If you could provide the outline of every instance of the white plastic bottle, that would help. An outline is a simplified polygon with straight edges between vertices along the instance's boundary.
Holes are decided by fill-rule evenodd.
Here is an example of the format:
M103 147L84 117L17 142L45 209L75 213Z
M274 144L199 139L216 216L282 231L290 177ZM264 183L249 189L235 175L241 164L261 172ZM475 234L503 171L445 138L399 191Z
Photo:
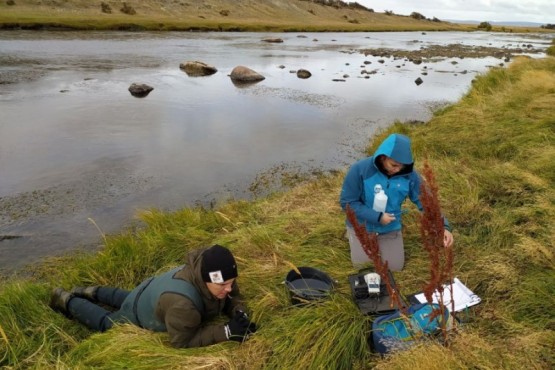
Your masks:
M384 193L383 189L379 189L379 192L375 193L374 197L373 210L377 212L385 212L388 198L386 194Z

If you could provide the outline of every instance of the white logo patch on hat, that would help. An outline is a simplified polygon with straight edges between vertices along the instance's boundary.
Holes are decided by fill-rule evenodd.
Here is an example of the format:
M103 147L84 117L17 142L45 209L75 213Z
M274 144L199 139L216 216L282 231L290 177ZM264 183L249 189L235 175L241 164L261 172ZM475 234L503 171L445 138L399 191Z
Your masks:
M224 283L224 280L221 271L217 270L219 271L209 272L209 276L212 283Z

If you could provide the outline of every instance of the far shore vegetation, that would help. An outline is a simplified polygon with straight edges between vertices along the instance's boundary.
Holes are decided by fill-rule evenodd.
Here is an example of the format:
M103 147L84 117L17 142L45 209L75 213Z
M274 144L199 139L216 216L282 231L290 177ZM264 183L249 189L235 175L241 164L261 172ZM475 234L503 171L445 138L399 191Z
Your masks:
M272 1L216 0L197 1L177 0L126 1L50 0L0 0L0 29L19 29L42 30L46 29L67 30L115 30L138 31L242 31L265 32L303 32L406 31L472 31L481 30L505 32L553 32L551 28L491 26L487 21L479 25L457 24L442 21L431 14L427 16L417 12L405 15L398 15L390 11L378 13L355 2L320 0L276 0Z
M554 38L551 43L551 46L548 47L546 51L546 54L550 56L555 56L555 38Z
M344 223L345 216L338 204L339 193L345 173L341 171L296 184L293 188L250 201L232 200L212 208L187 208L169 213L154 209L139 212L137 226L115 235L102 235L103 247L98 253L75 253L64 257L52 258L29 268L26 273L3 278L0 288L0 367L8 369L183 369L205 368L230 369L523 369L554 369L555 363L555 181L555 57L536 58L518 57L506 68L494 68L475 79L468 93L458 102L435 112L433 118L424 124L396 123L368 140L368 154L391 132L404 133L412 138L417 169L427 161L436 175L443 210L453 226L455 238L454 274L483 299L478 306L459 316L462 320L447 347L433 340L424 341L408 350L383 358L368 350L370 318L361 313L352 299L347 276L357 272L351 265ZM228 246L237 257L240 272L239 281L260 330L245 344L228 342L204 348L171 349L165 333L154 333L129 325L120 325L105 333L94 333L48 308L50 292L55 286L108 285L131 288L147 277L182 263L187 250L216 243ZM402 295L421 291L430 277L430 265L419 235L418 211L408 204L405 219L406 268L394 276ZM301 307L293 307L283 281L289 270L303 265L322 269L339 282L330 298Z

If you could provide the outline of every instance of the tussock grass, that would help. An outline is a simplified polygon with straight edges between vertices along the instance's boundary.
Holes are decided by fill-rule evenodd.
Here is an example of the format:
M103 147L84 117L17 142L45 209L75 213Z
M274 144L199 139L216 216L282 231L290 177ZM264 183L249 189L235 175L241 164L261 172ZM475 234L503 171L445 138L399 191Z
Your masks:
M551 43L552 45L546 49L546 54L550 56L555 56L555 39L553 39Z
M125 369L125 368L138 369L228 369L234 367L228 350L222 345L205 348L204 350L196 349L190 349L185 357L182 350L175 349L169 346L164 335L160 333L154 334L132 325L121 325L109 334L96 334L82 342L66 355L64 362L72 364L71 368L85 369L98 368Z
M477 78L468 94L457 103L440 111L425 125L406 125L398 122L369 141L369 153L391 132L401 132L412 137L418 167L426 157L435 172L444 211L455 229L455 275L482 297L482 303L468 314L449 348L427 341L405 352L382 358L368 351L366 339L371 324L351 300L347 277L352 273L342 213L337 201L344 173L336 173L254 201L232 201L212 209L192 208L170 213L146 209L139 216L142 225L108 238L101 252L91 255L82 253L48 261L34 268L32 277L11 277L0 288L0 366L10 369L46 368L73 369L103 368L166 369L194 368L247 369L352 369L467 369L552 369L555 365L555 272L553 224L555 205L555 58L533 59L519 58L506 69L495 69ZM260 330L245 344L225 343L205 348L177 350L169 347L165 334L157 334L124 324L98 335L48 309L49 290L57 285L108 284L130 289L146 277L181 263L187 250L216 242L229 246L237 257L240 273L239 281ZM301 266L319 267L339 282L337 288L328 300L303 307L293 307L283 281L289 269ZM420 241L416 210L409 205L405 221L406 269L394 275L402 293L408 294L422 289L428 275L429 263Z

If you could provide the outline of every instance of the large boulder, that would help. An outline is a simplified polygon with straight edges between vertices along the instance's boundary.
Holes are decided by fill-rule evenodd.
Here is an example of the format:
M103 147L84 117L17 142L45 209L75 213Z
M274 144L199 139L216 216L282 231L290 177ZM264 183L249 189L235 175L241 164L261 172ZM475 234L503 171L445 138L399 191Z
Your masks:
M265 79L265 77L251 69L247 67L243 66L236 66L232 71L230 75L231 80L235 82L247 82L245 83L261 81Z
M306 79L311 77L312 76L311 72L305 69L299 69L297 72L297 77L302 79Z
M132 83L130 87L128 89L132 96L139 97L139 98L146 97L154 88L148 85L144 84Z
M180 64L180 69L184 70L189 76L204 76L211 75L217 72L217 70L215 67L199 61L189 61Z

